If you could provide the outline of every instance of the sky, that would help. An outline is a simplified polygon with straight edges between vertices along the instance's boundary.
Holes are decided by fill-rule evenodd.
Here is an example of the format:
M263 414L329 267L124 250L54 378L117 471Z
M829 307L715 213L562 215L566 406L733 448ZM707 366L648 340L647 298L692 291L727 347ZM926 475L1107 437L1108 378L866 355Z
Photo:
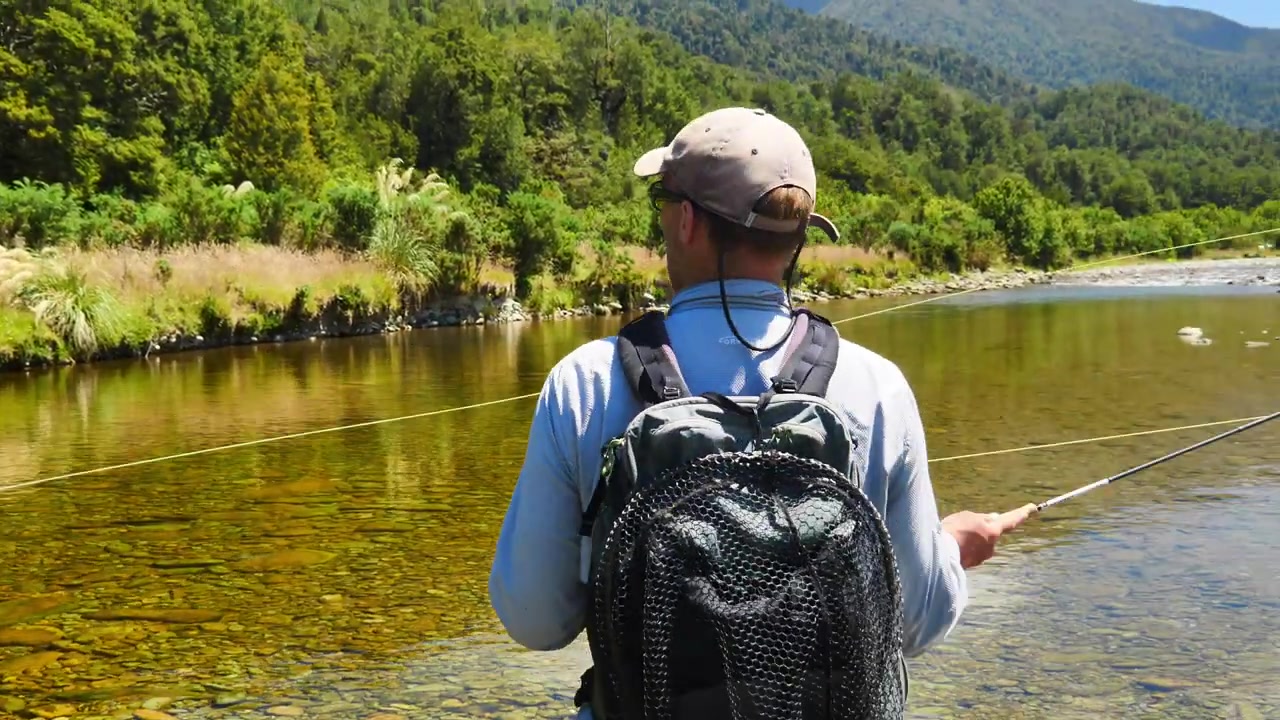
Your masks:
M1280 0L1144 0L1153 4L1169 6L1177 6L1209 11L1242 24L1255 27L1280 28Z

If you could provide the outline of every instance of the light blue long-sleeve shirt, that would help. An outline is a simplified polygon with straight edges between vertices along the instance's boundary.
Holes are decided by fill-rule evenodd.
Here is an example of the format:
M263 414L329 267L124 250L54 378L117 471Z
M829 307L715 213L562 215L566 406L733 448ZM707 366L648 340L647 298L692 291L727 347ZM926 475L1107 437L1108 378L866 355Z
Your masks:
M565 357L549 372L536 406L523 465L498 539L489 582L490 603L512 639L533 650L558 650L570 645L584 629L590 594L586 581L584 542L578 528L600 473L601 449L643 409L626 382L612 336L584 344ZM867 496L886 520L898 564L904 598L904 653L914 657L950 633L967 602L967 584L956 540L942 529L929 474L924 431L913 391L898 367L878 354L842 338L837 366L828 389L828 399L847 413ZM783 347L760 354L737 341L722 314L718 283L710 282L685 289L674 297L666 320L670 341L691 393L715 391L731 396L761 394L781 366ZM762 281L733 280L726 283L732 318L740 334L757 348L773 345L788 329L790 318L782 288Z

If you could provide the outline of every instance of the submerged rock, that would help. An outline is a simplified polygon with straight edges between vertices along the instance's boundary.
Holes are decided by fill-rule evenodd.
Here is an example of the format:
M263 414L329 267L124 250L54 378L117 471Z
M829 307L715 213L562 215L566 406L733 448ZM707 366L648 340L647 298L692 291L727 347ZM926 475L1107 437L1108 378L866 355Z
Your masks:
M267 572L284 569L311 566L327 562L335 558L337 554L324 551L305 549L293 549L247 559L234 563L230 567L237 570L252 572Z
M154 709L143 708L135 711L133 717L137 720L178 720L173 715Z
M41 628L19 629L12 628L0 630L0 647L13 646L38 647L46 646L61 638L61 633L55 630Z
M224 560L209 558L196 558L186 559L178 558L176 559L166 559L156 560L151 563L154 568L161 569L184 569L209 567L223 564Z
M68 598L65 594L57 594L18 599L0 603L0 627L5 627L34 619L51 613L61 608L67 604Z
M1179 339L1183 341L1186 344L1194 346L1208 346L1213 344L1213 340L1209 338L1197 336L1179 336Z
M105 621L128 620L181 624L195 624L213 622L223 618L223 612L211 610L189 609L122 609L118 610L102 610L84 614L82 617L92 620Z
M0 675L20 675L26 673L38 671L46 666L51 664L61 657L63 653L56 651L41 651L0 662Z
M1263 714L1254 706L1248 703L1235 703L1228 709L1227 716L1228 720L1264 720Z

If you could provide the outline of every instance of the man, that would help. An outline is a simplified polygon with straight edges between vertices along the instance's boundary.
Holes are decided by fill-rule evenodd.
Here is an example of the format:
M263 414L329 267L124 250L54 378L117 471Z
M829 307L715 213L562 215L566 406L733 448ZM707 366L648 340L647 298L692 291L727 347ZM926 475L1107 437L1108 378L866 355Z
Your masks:
M759 395L778 371L793 318L785 291L808 226L816 226L836 240L836 229L815 211L816 173L807 147L793 127L763 111L728 107L702 116L685 126L669 146L650 151L637 161L634 171L640 177L661 176L650 192L660 217L673 293L665 326L681 372L692 394ZM616 336L586 343L561 360L549 373L535 411L526 457L498 540L489 585L492 606L513 640L533 650L558 650L570 644L584 630L589 599L588 570L589 545L578 531L601 470L601 451L643 408L626 381L616 350ZM1023 522L1035 505L1005 515L961 512L939 520L928 470L925 437L913 392L897 366L882 357L843 338L827 398L845 413L858 441L857 457L868 497L885 520L898 564L903 598L903 654L914 657L945 637L957 623L967 599L965 570L990 559L1000 536Z

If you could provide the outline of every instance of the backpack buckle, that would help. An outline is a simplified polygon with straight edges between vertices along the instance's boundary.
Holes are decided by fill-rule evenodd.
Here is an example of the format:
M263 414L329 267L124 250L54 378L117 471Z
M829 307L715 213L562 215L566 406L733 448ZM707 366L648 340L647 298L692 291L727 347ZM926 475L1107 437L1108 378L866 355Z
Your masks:
M798 392L799 386L797 382L791 378L775 378L771 384L775 392L784 393L791 393Z
M676 387L671 386L664 386L661 392L662 396L665 400L669 400L674 399L680 396L680 390Z

